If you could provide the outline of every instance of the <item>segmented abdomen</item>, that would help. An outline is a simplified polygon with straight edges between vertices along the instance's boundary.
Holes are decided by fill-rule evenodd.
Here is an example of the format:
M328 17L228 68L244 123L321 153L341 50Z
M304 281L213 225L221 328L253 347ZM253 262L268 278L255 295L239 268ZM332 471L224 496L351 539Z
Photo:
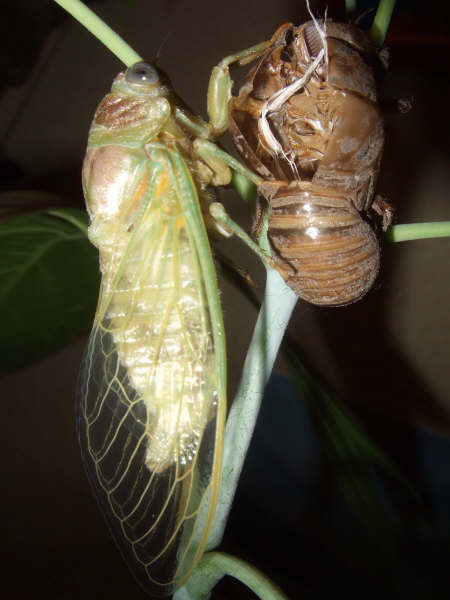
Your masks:
M297 189L292 184L288 187L280 187L270 202L269 231L269 239L275 251L273 257L277 266L290 286L298 296L315 305L334 306L349 304L358 300L369 290L377 275L379 267L379 246L375 235L369 224L364 221L349 199L344 197L331 197Z
M148 438L146 459L147 467L153 472L161 472L179 461L183 464L189 463L196 453L217 392L211 382L214 360L211 328L202 282L198 275L197 257L190 246L182 215L167 218L157 211L152 221L159 235L152 235L151 226L136 234L120 264L119 275L109 290L104 286L104 297L109 297L108 309L100 328L110 333L120 363L127 371L128 382L142 402ZM109 261L104 254L101 259L114 267L114 255L110 254Z

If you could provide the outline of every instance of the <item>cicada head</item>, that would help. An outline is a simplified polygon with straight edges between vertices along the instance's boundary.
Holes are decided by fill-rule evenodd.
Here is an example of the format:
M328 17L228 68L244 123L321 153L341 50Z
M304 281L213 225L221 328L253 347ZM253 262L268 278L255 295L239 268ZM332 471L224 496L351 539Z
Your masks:
M137 62L125 71L118 74L114 80L109 94L105 96L98 107L91 127L89 145L95 144L99 140L94 135L100 132L95 128L98 126L103 127L111 131L119 130L130 139L141 141L139 132L134 128L148 122L149 118L158 119L161 108L165 106L164 100L169 94L169 83L165 75L149 62Z

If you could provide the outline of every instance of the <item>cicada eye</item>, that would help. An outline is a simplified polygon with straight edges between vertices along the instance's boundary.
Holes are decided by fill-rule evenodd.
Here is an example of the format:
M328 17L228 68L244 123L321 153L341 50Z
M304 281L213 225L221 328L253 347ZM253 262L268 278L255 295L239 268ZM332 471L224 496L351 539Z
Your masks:
M158 82L159 78L157 70L149 63L143 61L136 63L127 69L126 74L126 79L129 83L134 84L153 84Z

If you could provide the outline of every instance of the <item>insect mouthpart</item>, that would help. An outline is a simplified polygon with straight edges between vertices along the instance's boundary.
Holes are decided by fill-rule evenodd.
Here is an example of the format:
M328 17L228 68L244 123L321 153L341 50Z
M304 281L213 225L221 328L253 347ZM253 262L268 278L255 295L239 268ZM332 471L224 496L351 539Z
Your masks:
M318 28L314 22L311 21L306 24L304 31L306 45L311 56L317 56L320 51L324 46L324 42L319 33Z

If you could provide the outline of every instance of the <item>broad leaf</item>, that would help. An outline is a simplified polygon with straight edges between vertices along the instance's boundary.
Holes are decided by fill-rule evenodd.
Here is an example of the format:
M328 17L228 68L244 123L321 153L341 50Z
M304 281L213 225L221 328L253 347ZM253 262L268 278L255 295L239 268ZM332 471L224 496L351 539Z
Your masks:
M0 364L1 372L9 372L20 368L40 359L65 346L90 327L95 309L99 282L97 251L86 238L87 216L83 211L72 209L57 209L50 211L38 212L20 216L0 223L0 305L2 317L0 344L3 351Z

